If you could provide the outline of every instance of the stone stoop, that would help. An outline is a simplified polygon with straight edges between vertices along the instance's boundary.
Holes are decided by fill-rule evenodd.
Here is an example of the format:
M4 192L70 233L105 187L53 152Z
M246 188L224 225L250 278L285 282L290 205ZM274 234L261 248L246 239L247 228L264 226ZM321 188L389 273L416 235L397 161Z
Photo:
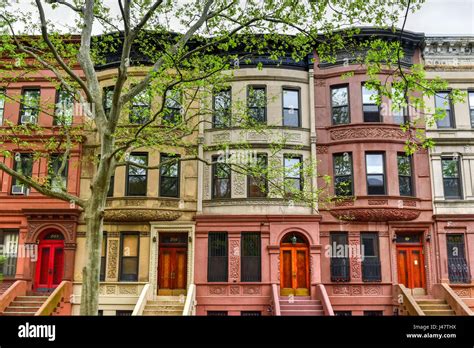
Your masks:
M24 296L20 296L16 297L4 311L1 315L8 316L34 316L37 311L48 298L48 296L44 295L29 295Z
M184 308L184 302L181 302L179 296L157 296L157 299L154 301L148 301L143 311L143 316L182 316Z
M291 302L288 297L282 295L279 299L281 316L324 316L324 312L322 304L320 300L313 300L308 296L295 296Z
M9 289L9 287L13 285L14 281L9 280L5 280L1 281L0 279L0 295L1 295Z
M456 315L454 311L450 306L445 300L439 299L431 298L427 296L423 296L422 298L418 297L414 297L417 303L426 316L454 316Z

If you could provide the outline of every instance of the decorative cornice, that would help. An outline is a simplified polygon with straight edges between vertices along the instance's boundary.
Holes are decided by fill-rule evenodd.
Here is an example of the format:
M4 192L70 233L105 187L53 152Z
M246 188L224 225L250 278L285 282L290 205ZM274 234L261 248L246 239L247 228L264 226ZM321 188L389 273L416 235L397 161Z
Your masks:
M474 36L452 36L450 37L427 37L425 40L425 47L423 53L425 61L425 64L428 68L440 70L461 69L464 67L474 66Z
M105 211L104 221L113 222L133 222L156 221L170 221L178 219L182 214L182 212L174 211L168 211L152 209L120 209L112 210L113 209Z
M329 211L335 217L341 220L350 221L378 222L391 221L409 221L418 218L421 212L418 210L402 208L403 209L393 208L351 208L347 209L334 209Z
M395 128L390 127L370 126L366 126L362 128L356 127L345 128L339 129L334 129L330 130L330 136L332 140L338 141L352 139L369 139L374 138L387 139L404 140L407 138L407 134L399 127Z

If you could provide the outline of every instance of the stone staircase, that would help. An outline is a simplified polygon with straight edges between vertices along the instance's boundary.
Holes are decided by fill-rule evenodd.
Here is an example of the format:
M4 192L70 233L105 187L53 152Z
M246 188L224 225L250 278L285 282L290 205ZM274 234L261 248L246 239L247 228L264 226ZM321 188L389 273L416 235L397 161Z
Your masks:
M455 312L445 300L441 299L437 299L426 295L421 297L415 297L415 300L419 306L426 316L456 316Z
M292 298L285 296L280 296L279 300L281 316L323 316L324 314L323 308L322 304L320 300L313 300L308 296L295 296Z
M10 286L14 283L14 281L8 280L0 280L0 296L6 291L7 291Z
M184 307L184 302L182 296L157 296L155 301L148 301L143 311L143 316L182 316Z
M4 311L1 315L8 316L34 316L37 311L48 298L50 294L49 293L27 292L26 296L17 296Z

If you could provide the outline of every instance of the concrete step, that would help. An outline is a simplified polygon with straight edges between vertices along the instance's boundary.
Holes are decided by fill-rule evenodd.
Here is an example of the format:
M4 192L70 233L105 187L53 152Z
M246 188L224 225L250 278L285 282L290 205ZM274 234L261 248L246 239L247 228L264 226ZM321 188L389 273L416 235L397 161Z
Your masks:
M286 305L280 305L280 309L283 310L315 310L319 311L323 310L323 306L321 305L315 305L297 304L293 304L289 305L285 304Z
M146 316L182 316L182 311L170 311L152 310L148 310L145 308L144 312L143 310L143 315Z
M34 316L36 312L36 311L34 312L3 312L3 314L1 315L8 316Z
M304 300L311 300L311 297L309 296L293 296L294 299L297 300L295 299ZM291 297L287 296L280 296L280 300L287 300Z
M179 296L156 296L156 300L159 301L177 301L179 302L181 297ZM187 296L183 295L184 298L187 298L185 297Z
M451 307L447 304L419 304L420 308L424 311L427 310L451 310Z
M157 305L149 305L147 304L145 308L145 310L160 310L168 311L166 310L177 311L183 311L184 307L185 306L175 306Z
M449 309L447 310L423 310L426 316L455 316L455 312L453 310Z
M49 296L19 296L15 298L15 301L40 301L44 302L48 297Z
M415 299L415 300L419 305L426 304L446 304L446 301L441 299Z
M4 313L24 312L31 312L36 313L36 311L41 307L25 307L27 306L21 307L8 306L4 311Z
M282 316L323 316L324 314L325 313L321 310L282 310L281 313Z
M287 300L281 300L279 301L281 305L290 304L297 304L316 305L320 305L322 301L318 300L295 300L291 301Z
M176 306L184 306L184 304L183 302L175 301L147 301L147 305L159 305Z
M43 301L18 301L14 300L16 301L11 302L9 306L18 307L26 306L27 308L28 306L35 307L39 307L45 302Z

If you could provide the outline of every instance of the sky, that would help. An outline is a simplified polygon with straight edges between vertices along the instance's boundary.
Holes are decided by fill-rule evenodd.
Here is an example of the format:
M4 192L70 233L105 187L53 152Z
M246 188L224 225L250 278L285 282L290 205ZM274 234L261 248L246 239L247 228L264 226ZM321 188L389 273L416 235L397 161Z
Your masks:
M406 27L407 30L422 32L428 35L474 35L474 0L427 0L420 11L409 15ZM48 9L46 14L48 19L54 19L61 23L73 23L73 18L72 12L68 9L59 14L59 10L53 11ZM30 8L30 0L18 0L20 6L24 8ZM106 4L112 4L116 5L116 0L102 0Z

